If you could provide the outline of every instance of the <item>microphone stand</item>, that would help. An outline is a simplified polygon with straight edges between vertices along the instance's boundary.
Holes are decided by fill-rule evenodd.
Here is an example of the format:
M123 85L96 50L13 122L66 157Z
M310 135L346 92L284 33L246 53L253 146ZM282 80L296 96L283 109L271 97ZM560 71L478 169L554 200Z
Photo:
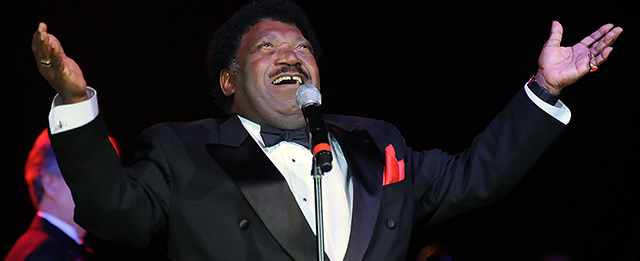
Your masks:
M296 91L296 103L301 109L307 124L306 131L308 135L310 148L312 148L313 162L311 173L314 180L316 223L316 229L318 260L325 261L325 256L323 215L322 192L322 177L325 172L329 172L332 168L332 156L329 138L326 125L323 119L320 106L321 100L321 95L317 88L311 84L304 84Z
M317 163L315 157L314 157L313 161L312 174L314 181L315 202L316 224L317 247L318 259L320 261L325 261L324 241L323 218L322 188L322 182L321 184L323 174L324 174L320 167Z

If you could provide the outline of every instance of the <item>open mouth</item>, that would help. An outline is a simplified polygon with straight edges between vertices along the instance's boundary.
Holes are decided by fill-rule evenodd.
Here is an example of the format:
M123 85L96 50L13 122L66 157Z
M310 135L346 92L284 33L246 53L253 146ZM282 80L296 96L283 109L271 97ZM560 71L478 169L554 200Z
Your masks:
M293 84L297 84L302 85L303 83L303 76L299 75L281 75L272 81L272 84L276 85Z

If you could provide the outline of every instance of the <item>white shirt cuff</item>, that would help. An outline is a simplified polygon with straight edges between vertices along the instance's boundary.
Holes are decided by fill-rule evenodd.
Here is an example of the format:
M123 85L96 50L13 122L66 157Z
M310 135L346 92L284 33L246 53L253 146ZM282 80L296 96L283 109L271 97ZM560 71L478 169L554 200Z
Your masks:
M568 124L571 118L571 112L568 107L563 104L562 101L558 100L555 105L551 105L548 103L542 100L536 95L528 88L526 82L524 88L526 93L530 100L534 102L538 107L553 117L564 124Z
M87 94L90 98L88 100L72 104L63 104L61 99L58 94L54 97L49 115L49 129L52 134L56 134L74 129L85 125L95 119L99 113L97 98L97 92L92 87L87 87Z

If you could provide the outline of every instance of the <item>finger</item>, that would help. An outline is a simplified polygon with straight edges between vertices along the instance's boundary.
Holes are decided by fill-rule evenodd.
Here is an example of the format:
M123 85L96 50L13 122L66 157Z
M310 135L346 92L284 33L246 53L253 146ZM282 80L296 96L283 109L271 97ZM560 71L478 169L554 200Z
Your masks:
M41 34L40 41L44 41L46 39L41 35L46 35L48 26L43 22L41 22L39 23L38 32Z
M594 56L596 56L602 52L605 48L609 46L603 41L599 41L593 44L592 45L590 49L589 47L589 53Z
M60 65L62 63L64 56L64 52L60 43L58 39L53 35L46 32L46 23L44 29L41 33L42 37L39 39L43 39L40 45L42 49L42 55L41 59L50 59L52 63L52 66ZM43 24L45 23L40 23Z
M61 45L59 41L55 36L48 33L47 30L47 25L44 23L40 23L37 31L34 35L33 44L32 48L34 52L34 57L37 63L42 65L44 69L45 68L54 68L63 69L63 64L65 55ZM44 65L43 61L50 61L49 66Z
M587 46L590 46L604 36L608 32L613 28L613 24L606 24L602 26L597 30L590 35L584 38L579 42Z
M613 49L613 47L609 47L611 46L604 48L602 52L598 55L593 58L592 58L590 62L596 65L600 65L605 62L608 58Z
M34 34L32 41L32 51L38 65L42 59L48 59L50 55L49 35L46 31L47 27L45 23L40 23L38 29Z
M58 66L62 64L63 60L60 43L52 35L52 40L50 44L51 51L50 55L51 63L52 61L52 66L58 68Z
M624 30L620 27L616 27L607 33L604 38L604 42L609 46L613 44L617 39L622 32Z
M36 33L35 31L32 38L31 49L33 54L36 55L36 54L39 50L41 41L40 40L40 34L36 29Z
M560 46L560 45L562 38L563 32L563 28L561 24L557 21L553 21L549 38L545 45L548 46Z
M615 42L622 31L622 28L618 27L616 27L610 31L601 39L592 45L592 49L603 49L607 46L610 46Z
M51 49L51 55L57 55L58 53L63 54L61 45L58 39L53 35L49 34L48 36L49 40L49 45ZM54 54L54 45L56 50Z
M43 37L42 31L46 31L46 23L45 25L42 21L40 24L39 22L38 29L34 33L32 41L32 48L35 48L37 44L38 43L43 42L42 36Z
M41 38L42 36L41 31L42 23L40 23L37 30L34 33L32 39L32 46L31 44L32 51L34 54L34 55L39 51L41 46L40 46L42 42Z
M596 56L600 53L606 48L609 47L615 42L622 31L622 28L618 27L617 27L607 33L602 39L592 45L589 51L592 55Z
M39 25L38 30L39 38L41 47L43 47L42 50L47 51L48 51L48 48L44 48L49 42L49 35L47 31L47 26L45 23L41 22ZM47 55L48 57L48 52Z

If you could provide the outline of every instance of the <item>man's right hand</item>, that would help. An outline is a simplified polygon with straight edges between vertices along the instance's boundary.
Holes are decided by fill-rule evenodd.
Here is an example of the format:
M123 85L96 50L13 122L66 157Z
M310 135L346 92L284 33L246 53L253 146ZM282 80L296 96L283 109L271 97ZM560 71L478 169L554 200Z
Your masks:
M47 25L44 23L40 23L38 29L33 35L31 48L35 58L38 69L41 74L48 82L59 94L65 104L69 104L83 101L89 99L86 92L87 86L81 70L74 60L66 56L60 43L56 37L47 33Z

